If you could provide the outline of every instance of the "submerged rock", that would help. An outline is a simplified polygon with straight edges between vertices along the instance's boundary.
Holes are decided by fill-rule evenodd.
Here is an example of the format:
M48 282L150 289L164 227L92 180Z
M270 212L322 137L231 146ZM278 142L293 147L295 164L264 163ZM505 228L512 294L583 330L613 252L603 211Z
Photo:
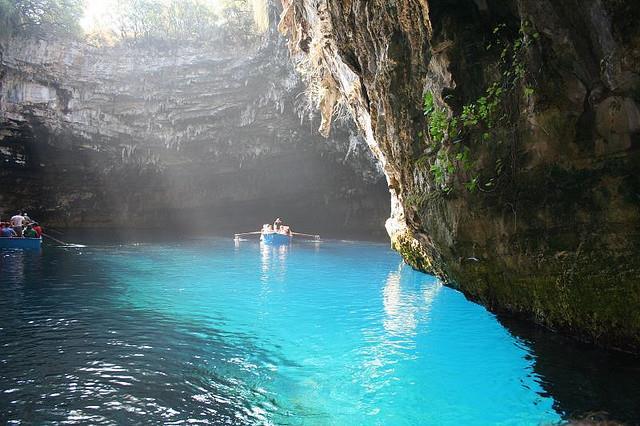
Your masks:
M640 9L635 1L461 0L381 1L285 0L280 30L289 36L289 46L302 73L310 82L323 87L321 105L326 127L335 104L346 104L371 149L383 167L391 194L392 214L386 225L394 246L413 267L435 274L494 311L514 314L583 339L626 350L640 351L640 130L640 30L637 26Z

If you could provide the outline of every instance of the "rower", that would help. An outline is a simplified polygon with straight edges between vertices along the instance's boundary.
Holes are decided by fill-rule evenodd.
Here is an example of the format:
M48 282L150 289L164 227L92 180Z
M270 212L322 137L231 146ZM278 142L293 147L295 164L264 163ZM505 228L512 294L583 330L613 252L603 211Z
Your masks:
M14 229L7 223L8 224L2 223L0 223L0 237L17 237L17 235Z

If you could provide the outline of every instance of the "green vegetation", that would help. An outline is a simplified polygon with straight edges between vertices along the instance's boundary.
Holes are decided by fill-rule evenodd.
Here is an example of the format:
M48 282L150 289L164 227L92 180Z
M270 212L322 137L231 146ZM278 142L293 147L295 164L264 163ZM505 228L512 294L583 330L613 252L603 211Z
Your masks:
M528 98L534 95L534 89L524 85L527 76L524 56L526 49L540 36L532 30L531 23L524 21L515 39L506 35L507 29L505 25L500 25L494 29L493 33L497 41L487 46L487 50L498 49L497 79L474 101L463 105L460 113L449 113L448 109L438 106L434 94L427 91L423 97L423 111L427 126L426 149L416 162L417 167L428 167L437 190L449 194L453 189L455 176L464 177L463 186L470 192L491 187L495 183L495 179L491 178L481 185L478 167L472 160L472 152L469 146L485 143L502 143L509 133L518 130L514 119L517 115L513 109L513 105L517 105L521 97ZM499 159L494 172L501 173L504 169Z
M256 23L259 19L261 27L265 25L266 13L256 0L221 0L221 6L214 10L210 2L203 0L117 0L105 26L99 32L90 34L87 38L99 44L124 43L138 45L152 45L195 42L202 43L218 42L227 45L248 45L258 41L261 35ZM0 0L0 37L22 36L33 37L53 36L58 37L82 37L83 33L79 24L84 12L84 0Z
M210 37L212 32L217 30L218 17L210 7L203 2L196 0L187 0L183 1L173 0L166 3L161 3L151 0L119 0L118 5L117 27L121 41L131 41L135 43L163 40L190 40L200 37Z
M393 249L399 252L403 258L409 265L415 269L433 274L443 278L445 278L435 263L433 258L417 240L410 231L406 231L405 233L393 236L391 244Z
M260 37L254 25L251 7L247 0L228 0L224 2L221 12L215 12L210 3L203 0L169 0L165 2L159 2L155 0L119 0L118 7L119 13L116 18L119 41L135 44L150 44L180 42L203 42L218 40L228 33L234 34L227 41L242 44L250 44Z
M21 34L32 36L43 36L47 34L58 36L79 36L81 32L79 21L83 13L83 0L0 0L0 35L5 37Z
M424 207L426 203L429 199L429 194L422 192L410 192L405 198L405 203L410 206L412 206L420 210Z

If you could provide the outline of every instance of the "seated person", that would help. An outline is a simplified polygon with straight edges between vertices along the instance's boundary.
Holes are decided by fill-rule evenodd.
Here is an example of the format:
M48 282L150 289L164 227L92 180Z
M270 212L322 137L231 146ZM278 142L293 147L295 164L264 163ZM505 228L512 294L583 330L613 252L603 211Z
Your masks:
M284 234L285 235L290 235L290 227L285 225L282 225L280 228L280 233Z
M3 223L0 226L1 226L0 233L0 237L17 237L17 235L13 228L9 226L5 226L7 225Z
M38 239L39 238L41 238L43 231L42 227L37 222L33 222L32 225L33 225L33 229L36 231Z
M32 225L30 224L28 224L23 232L23 236L26 238L38 238L37 232L34 230Z

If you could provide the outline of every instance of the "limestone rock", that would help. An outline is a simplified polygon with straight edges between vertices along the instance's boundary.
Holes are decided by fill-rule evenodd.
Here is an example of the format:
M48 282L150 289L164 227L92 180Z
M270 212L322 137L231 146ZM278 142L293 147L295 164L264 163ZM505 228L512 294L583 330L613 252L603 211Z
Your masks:
M304 89L290 64L286 47L274 37L268 37L263 44L239 50L216 44L210 46L118 47L93 47L85 43L55 39L36 40L15 38L3 42L0 75L0 148L2 197L0 201L0 216L5 219L21 208L51 226L125 226L164 227L178 222L182 227L223 226L244 230L280 214L299 227L314 225L319 233L323 229L379 230L387 214L386 190L376 165L357 132L345 125L327 142L313 130L313 121L303 109Z
M392 196L392 214L386 225L394 245L412 266L433 273L496 312L510 313L603 345L640 352L640 167L638 121L640 82L640 8L634 0L516 0L408 0L388 1L284 0L281 29L289 38L289 47L302 74L313 84L331 84L340 95L333 103L346 103L370 148L382 165ZM487 104L498 95L501 115L488 117ZM439 111L441 137L433 138L432 109ZM465 106L476 109L476 114L464 123ZM431 96L431 111L423 111L424 94ZM501 89L500 95L487 94L491 87Z

